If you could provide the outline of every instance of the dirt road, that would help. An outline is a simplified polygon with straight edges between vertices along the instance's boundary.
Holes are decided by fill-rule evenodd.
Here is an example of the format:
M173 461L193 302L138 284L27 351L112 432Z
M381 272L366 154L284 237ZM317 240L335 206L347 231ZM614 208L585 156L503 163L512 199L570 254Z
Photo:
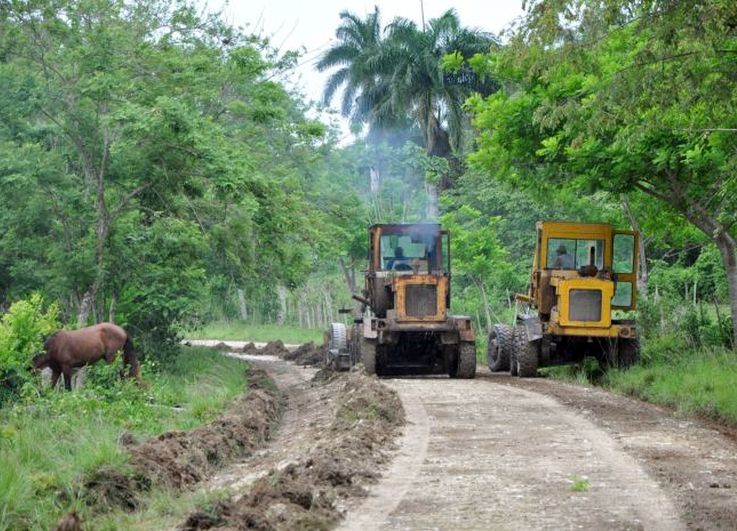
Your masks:
M484 367L476 380L451 380L439 377L388 379L382 382L398 394L408 422L397 442L397 449L378 460L389 463L374 467L382 474L378 483L356 482L369 490L369 496L337 494L337 510L345 516L338 528L346 530L393 529L624 529L670 530L687 529L737 529L737 432L706 422L684 419L669 410L602 391L544 379L520 379L490 374ZM268 356L247 357L271 374L287 399L286 411L274 439L260 452L214 477L207 488L231 487L240 494L273 469L284 469L328 440L341 436L332 423L341 400L336 399L340 378L327 386L309 381L315 372Z
M518 380L483 372L475 381L420 378L386 380L387 385L399 392L409 422L394 461L367 499L351 504L341 530L398 529L737 529L737 445L734 437L707 425L683 419L661 408L596 390L539 379Z

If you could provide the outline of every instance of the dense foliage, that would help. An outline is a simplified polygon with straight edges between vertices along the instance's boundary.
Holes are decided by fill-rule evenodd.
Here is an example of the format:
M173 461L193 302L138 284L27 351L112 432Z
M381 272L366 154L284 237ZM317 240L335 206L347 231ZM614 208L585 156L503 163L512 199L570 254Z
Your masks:
M295 54L277 55L264 40L239 33L212 16L201 18L195 6L183 1L153 0L132 3L89 0L30 2L18 0L0 4L0 247L0 302L4 307L36 290L59 303L61 320L75 325L112 319L128 328L148 352L161 353L163 345L174 342L181 327L214 315L276 317L278 286L300 286L317 261L335 246L362 215L350 191L330 183L331 137L326 127L305 117L306 104L273 79L295 64Z

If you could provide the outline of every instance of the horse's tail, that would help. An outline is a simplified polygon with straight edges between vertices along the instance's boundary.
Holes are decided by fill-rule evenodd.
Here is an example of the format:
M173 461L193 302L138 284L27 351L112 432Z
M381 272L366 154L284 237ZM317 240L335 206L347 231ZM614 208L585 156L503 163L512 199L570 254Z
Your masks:
M130 366L129 376L135 377L140 380L140 368L137 356L134 351L133 344L130 335L126 335L126 340L123 347L123 359L124 363Z

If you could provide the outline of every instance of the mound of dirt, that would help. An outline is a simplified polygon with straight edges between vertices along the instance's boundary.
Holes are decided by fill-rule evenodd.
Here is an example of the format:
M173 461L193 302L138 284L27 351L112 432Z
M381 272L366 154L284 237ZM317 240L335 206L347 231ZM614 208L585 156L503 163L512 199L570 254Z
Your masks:
M284 360L292 361L297 364L308 366L320 365L324 363L327 346L325 345L317 345L313 342L309 342L299 346L296 350L289 352L289 351L282 356Z
M290 352L289 351L281 340L277 340L268 342L261 350L260 348L259 354L265 355L269 355L279 357L283 357Z
M98 510L103 512L118 508L131 512L136 510L142 505L137 493L147 490L151 486L143 478L135 479L126 475L113 467L101 467L92 474L84 483L82 491L82 497L88 505L93 506Z
M130 477L113 468L101 468L85 480L83 490L86 502L102 511L117 507L134 512L141 504L141 492L148 490L152 484L164 485L178 489L184 489L204 479L216 469L229 462L252 454L270 435L281 413L283 405L279 393L264 371L251 367L248 372L249 392L236 400L229 408L226 413L210 424L193 430L168 432L139 444L132 443L128 440L124 447L129 454L134 473Z
M181 489L199 482L224 463L249 455L269 437L270 432L280 413L280 404L273 386L267 383L268 379L263 370L251 369L249 376L249 392L234 403L225 414L209 425L184 432L168 432L128 449L131 456L130 462L139 473L154 483Z
M236 501L223 507L216 516L209 513L208 519L203 519L201 513L196 513L182 526L186 529L207 529L213 525L244 529L327 529L340 519L338 500L366 494L363 485L375 481L378 475L377 467L387 460L386 452L404 419L404 412L398 396L374 377L369 377L362 370L336 374L335 378L312 383L334 388L336 409L332 423L306 455L295 456L295 461L255 481L248 493Z
M262 353L260 349L252 342L250 342L245 345L244 345L240 351L241 353L249 355L257 355Z

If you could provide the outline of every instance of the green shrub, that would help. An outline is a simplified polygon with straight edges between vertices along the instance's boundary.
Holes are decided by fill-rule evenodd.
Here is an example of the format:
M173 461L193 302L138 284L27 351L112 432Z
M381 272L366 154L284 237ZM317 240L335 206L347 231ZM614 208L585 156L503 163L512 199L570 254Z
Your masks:
M39 294L33 294L27 299L18 301L14 303L0 321L0 404L13 399L17 398L23 385L31 381L28 370L32 357L42 351L44 338L60 328L58 321L58 307L54 303L44 310L43 297Z

